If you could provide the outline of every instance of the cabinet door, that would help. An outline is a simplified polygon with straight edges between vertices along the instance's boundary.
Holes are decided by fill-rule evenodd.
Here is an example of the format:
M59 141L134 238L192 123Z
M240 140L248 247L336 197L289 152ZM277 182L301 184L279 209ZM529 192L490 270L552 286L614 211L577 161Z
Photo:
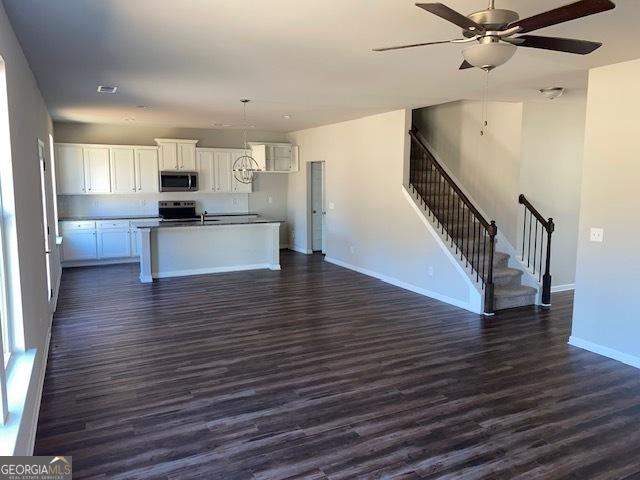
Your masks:
M196 171L196 148L195 144L191 143L178 143L178 147L179 169L187 171Z
M83 152L85 171L85 179L86 189L88 193L109 193L111 188L110 183L109 147L84 147Z
M160 166L161 170L179 170L178 155L178 147L177 143L171 142L165 143L159 143L159 150Z
M130 229L114 229L112 230L99 230L98 234L99 258L118 258L131 256L131 250Z
M133 147L111 147L110 152L111 182L111 191L114 193L132 193L136 191L135 166L134 151Z
M238 181L231 170L231 193L252 193L252 183L246 184ZM241 156L245 155L245 150L234 150L232 153L231 166L235 161L235 160Z
M136 184L136 189L138 193L157 193L159 189L158 156L158 150L149 148L147 149L135 149L135 162Z
M197 151L199 182L200 191L203 192L212 193L216 191L215 177L213 160L214 158L214 151Z
M225 151L223 150L214 152L214 159L213 163L214 167L215 185L215 189L217 193L228 193L232 191L232 179L231 181L232 173L232 161L233 151Z
M62 244L63 256L64 261L97 259L96 231L81 231L77 231L64 233L64 240Z
M81 194L85 193L85 177L83 157L83 150L81 146L69 145L56 145L56 153L55 155L57 172L57 194Z

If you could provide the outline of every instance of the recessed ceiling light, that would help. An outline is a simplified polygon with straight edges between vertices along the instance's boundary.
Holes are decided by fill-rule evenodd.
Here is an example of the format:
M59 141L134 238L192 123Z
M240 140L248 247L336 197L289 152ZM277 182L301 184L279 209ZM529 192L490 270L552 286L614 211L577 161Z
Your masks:
M230 124L224 124L221 126L226 127L231 127L234 125Z
M136 108L141 109L145 109L149 107L146 105L137 105Z
M248 128L256 128L256 126L254 125L248 125Z
M210 126L215 127L221 127L224 125L220 123L215 123Z
M100 85L96 88L98 93L102 93L115 94L118 88L117 86L106 86Z
M135 120L135 118L127 117L129 118L125 118L125 121L130 122L136 121Z
M290 119L291 117L291 116L287 114L288 115L283 115L283 118L286 119Z

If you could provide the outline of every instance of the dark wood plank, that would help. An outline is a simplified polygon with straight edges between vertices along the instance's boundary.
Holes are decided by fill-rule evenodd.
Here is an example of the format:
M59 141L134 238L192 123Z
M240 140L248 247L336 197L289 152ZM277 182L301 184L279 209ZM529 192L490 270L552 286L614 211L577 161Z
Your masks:
M640 474L640 378L637 370L567 345L572 309L572 293L554 294L552 310L526 308L502 312L491 318L475 315L323 262L321 257L284 252L281 272L258 271L162 280L149 286L138 283L136 267L128 265L65 270L55 321L37 436L36 454L73 454L75 478L181 479L312 479L395 478L399 479L634 478Z

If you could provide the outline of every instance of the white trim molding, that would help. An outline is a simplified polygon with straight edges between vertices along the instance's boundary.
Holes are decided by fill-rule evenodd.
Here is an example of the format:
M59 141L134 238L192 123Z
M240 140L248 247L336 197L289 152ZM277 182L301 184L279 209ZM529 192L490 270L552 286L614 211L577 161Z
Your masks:
M307 250L303 248L292 245L289 245L287 248L290 250L303 254L308 255L312 254L313 252L309 250Z
M353 265L338 259L327 256L325 256L324 260L335 265L375 278L384 282L415 293L467 310L481 315L481 311L474 310L474 305L470 302L466 302L443 295L417 286L386 275Z
M570 283L572 284L566 284L553 286L551 287L551 291L552 293L568 291L575 290L575 283Z
M615 360L636 368L640 368L640 357L635 356L621 352L617 350L595 343L574 336L570 336L568 343L569 345L583 349Z

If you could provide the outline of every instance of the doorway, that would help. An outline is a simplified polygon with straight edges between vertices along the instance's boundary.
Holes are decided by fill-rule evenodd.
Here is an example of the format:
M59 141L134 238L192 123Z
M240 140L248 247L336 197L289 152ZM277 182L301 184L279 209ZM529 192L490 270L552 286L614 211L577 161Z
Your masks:
M326 253L326 220L325 197L325 161L311 162L311 179L310 183L311 189L311 241L312 251Z

